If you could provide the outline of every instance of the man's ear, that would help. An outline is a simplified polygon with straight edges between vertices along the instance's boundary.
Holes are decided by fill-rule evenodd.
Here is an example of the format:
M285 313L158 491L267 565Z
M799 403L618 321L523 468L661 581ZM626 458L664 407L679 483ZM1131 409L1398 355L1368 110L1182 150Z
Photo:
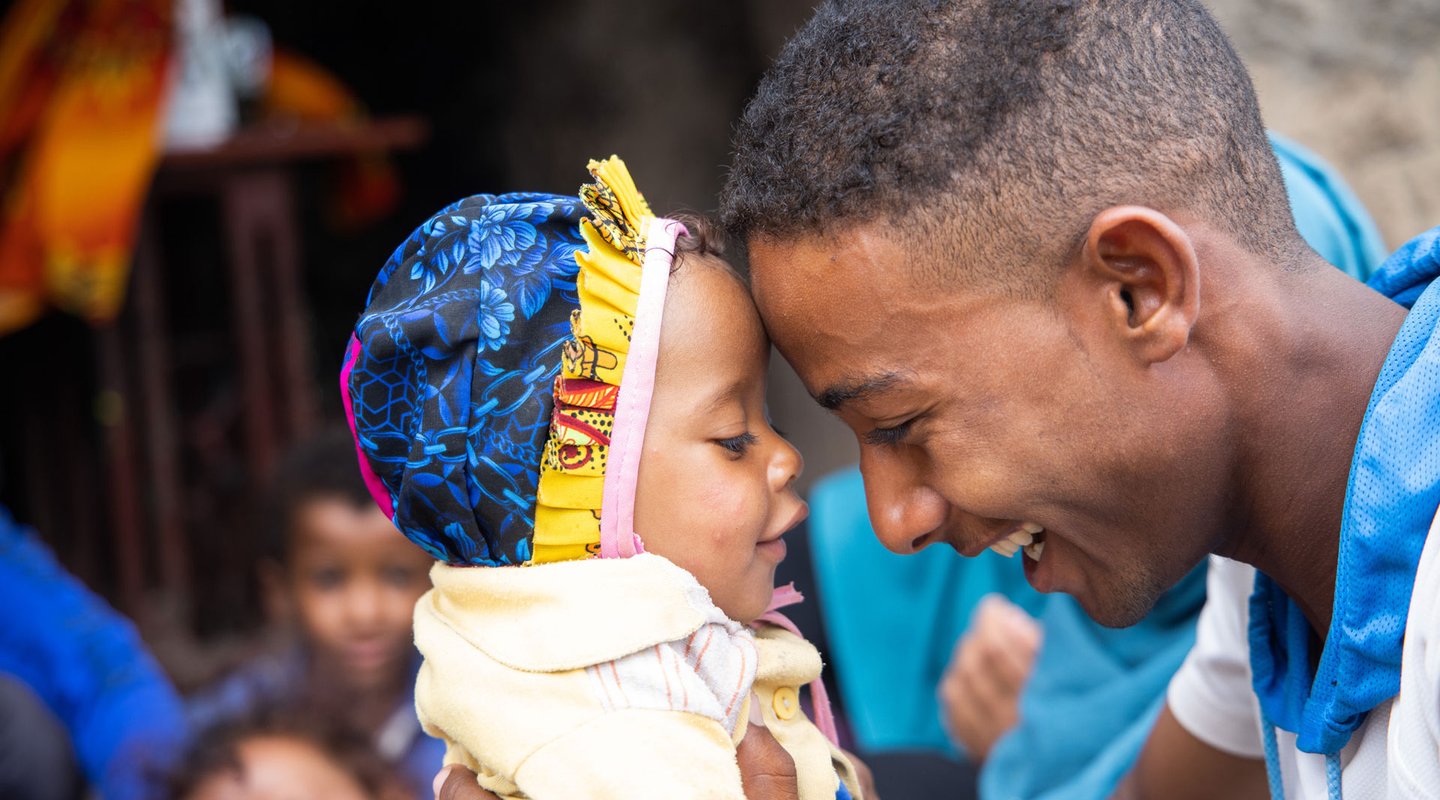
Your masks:
M1169 217L1153 209L1137 206L1116 206L1100 212L1091 222L1081 254L1082 268L1102 286L1107 303L1105 318L1114 324L1139 359L1148 364L1166 361L1185 347L1199 312L1199 263L1188 234Z
M258 563L258 578L267 617L272 624L284 624L292 621L294 614L294 607L289 584L289 575L287 567L274 559L266 557Z

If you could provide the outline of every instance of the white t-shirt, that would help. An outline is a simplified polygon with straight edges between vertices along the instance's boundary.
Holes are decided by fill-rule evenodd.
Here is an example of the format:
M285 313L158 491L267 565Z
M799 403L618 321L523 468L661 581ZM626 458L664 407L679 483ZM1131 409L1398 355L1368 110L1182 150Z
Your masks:
M1400 695L1376 707L1340 754L1344 798L1440 798L1440 703L1436 703L1440 679L1440 539L1434 523L1419 564L1404 642ZM1207 582L1208 600L1199 618L1195 646L1170 684L1166 701L1180 725L1204 742L1226 753L1260 759L1264 757L1258 705L1251 685L1248 642L1248 600L1254 586L1254 568L1221 557L1212 557ZM1296 750L1294 734L1277 730L1278 755L1286 798L1328 798L1325 757Z

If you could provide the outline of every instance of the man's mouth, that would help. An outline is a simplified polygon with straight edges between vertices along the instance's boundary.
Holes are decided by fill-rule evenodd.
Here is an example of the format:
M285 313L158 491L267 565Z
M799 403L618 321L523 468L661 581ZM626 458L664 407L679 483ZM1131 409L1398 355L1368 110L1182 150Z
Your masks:
M1037 523L1027 521L1021 523L1002 539L990 545L989 549L1008 558L1023 550L1026 558L1039 563L1043 555L1045 540L1045 528Z

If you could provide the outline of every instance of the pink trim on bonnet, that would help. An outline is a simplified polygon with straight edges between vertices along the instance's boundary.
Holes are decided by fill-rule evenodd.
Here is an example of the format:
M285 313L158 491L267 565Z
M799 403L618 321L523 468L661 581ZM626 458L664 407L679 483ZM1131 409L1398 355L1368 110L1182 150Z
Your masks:
M639 536L634 531L634 505L639 465L654 386L665 300L677 237L686 230L680 222L652 217L645 232L646 247L634 324L614 417L603 488L600 529L600 556L604 558L629 557L645 550Z
M803 635L794 623L777 610L781 608L798 604L804 601L803 595L791 583L774 589L769 607L756 621L776 625L802 638ZM821 678L817 678L809 684L816 725L832 744L839 748L838 732L828 697L828 693Z
M361 476L370 494L384 514L393 521L394 511L389 492L373 470L368 460L360 446L350 389L349 380L360 351L360 343L352 333L340 375L340 384L343 407L347 422L354 441Z

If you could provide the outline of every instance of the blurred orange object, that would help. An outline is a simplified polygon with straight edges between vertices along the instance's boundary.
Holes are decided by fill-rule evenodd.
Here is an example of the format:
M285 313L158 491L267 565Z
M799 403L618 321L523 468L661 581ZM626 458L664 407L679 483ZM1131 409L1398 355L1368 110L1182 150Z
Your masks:
M173 44L171 0L18 0L0 28L0 258L0 336L26 326L52 305L101 323L112 319L120 308L141 210L161 150L168 71Z

